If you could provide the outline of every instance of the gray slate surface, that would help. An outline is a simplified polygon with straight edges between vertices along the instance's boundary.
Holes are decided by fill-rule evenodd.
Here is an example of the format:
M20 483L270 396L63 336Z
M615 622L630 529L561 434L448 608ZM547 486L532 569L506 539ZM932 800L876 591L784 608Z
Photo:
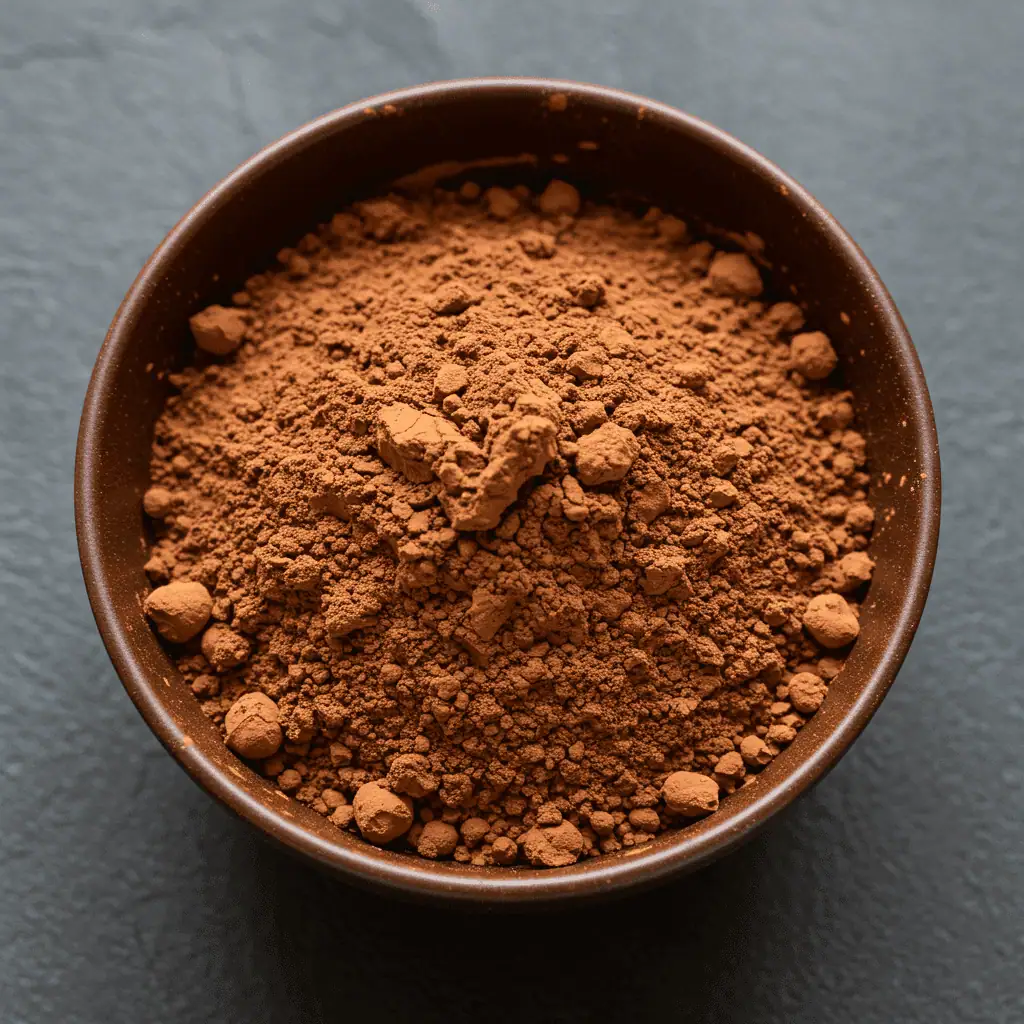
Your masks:
M497 0L179 0L4 0L0 7L0 787L0 1020L15 1022L279 1022L345 1019L448 1021L635 1019L782 1022L1006 1022L1024 1020L1024 803L1021 618L1024 358L1020 327L1024 89L1024 6L995 0L795 0L504 2ZM618 85L675 104L715 122L766 153L814 191L862 244L893 292L917 341L938 413L947 487L941 558L926 619L899 682L867 733L829 779L754 845L696 877L619 905L531 920L470 918L390 904L331 884L266 847L209 801L167 758L122 693L94 629L77 566L71 506L73 447L83 389L106 326L138 267L180 213L255 148L319 113L377 91L442 77L490 73L548 74Z

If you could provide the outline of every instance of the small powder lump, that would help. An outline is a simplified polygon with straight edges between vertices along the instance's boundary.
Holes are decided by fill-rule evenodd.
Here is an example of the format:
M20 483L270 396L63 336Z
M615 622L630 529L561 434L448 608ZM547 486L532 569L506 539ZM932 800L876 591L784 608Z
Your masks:
M164 638L172 642L185 643L201 631L208 621L212 611L212 599L206 588L201 583L186 581L176 581L157 588L148 595L144 604L144 610Z
M410 800L405 799L374 783L367 783L358 788L353 801L354 817L361 834L371 842L382 845L394 840L409 830L413 821L413 811Z
M396 194L360 202L279 254L279 267L251 278L231 300L190 318L197 363L170 378L176 388L157 426L144 510L152 529L145 612L230 751L337 828L415 856L487 866L553 869L634 847L714 813L730 794L753 783L822 705L860 628L859 605L873 574L867 456L830 338L806 327L800 305L768 301L759 260L693 237L685 221L652 208L643 214L584 202L573 185L556 179L542 189L466 186L418 197Z
M810 380L821 380L829 376L837 366L838 359L829 339L822 331L797 334L791 341L791 355L793 368Z
M666 806L669 810L687 817L699 817L713 812L719 808L719 785L714 779L702 774L690 771L677 771L667 777L662 787L662 793Z
M859 620L851 607L841 595L832 593L818 595L809 602L803 617L803 622L809 632L824 648L840 648L852 643L860 632Z
M269 757L278 751L283 739L277 706L272 699L260 692L245 693L231 705L224 718L225 740L228 746L242 757L255 760Z

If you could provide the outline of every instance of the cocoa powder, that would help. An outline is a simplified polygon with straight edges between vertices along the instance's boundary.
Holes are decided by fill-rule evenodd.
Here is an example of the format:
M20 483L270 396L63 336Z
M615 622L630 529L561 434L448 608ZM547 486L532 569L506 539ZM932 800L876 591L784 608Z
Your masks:
M830 385L837 358L825 333L807 332L797 304L764 302L761 271L746 253L717 251L674 216L584 204L571 184L555 181L541 194L473 185L415 200L394 195L360 203L279 255L281 268L253 277L228 307L209 307L191 320L200 359L178 376L153 440L152 485L142 504L154 527L146 609L228 746L301 802L374 843L476 864L560 866L641 843L707 813L772 760L820 706L859 627L856 599L870 580L868 477L849 393Z

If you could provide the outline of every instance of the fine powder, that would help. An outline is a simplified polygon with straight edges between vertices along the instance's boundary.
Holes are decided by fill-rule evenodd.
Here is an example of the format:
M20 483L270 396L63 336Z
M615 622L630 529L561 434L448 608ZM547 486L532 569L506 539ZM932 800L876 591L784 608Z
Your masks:
M835 388L836 353L793 302L765 303L759 266L747 255L690 238L686 223L654 208L643 215L582 202L574 187L554 180L542 194L473 185L414 199L394 195L360 203L279 255L280 268L250 279L229 308L214 305L191 319L198 364L171 378L178 389L157 424L145 510L154 528L147 613L228 746L294 798L374 844L481 865L560 866L639 844L717 809L720 797L751 783L817 710L859 630L857 601L871 577L865 442L852 427L851 395Z

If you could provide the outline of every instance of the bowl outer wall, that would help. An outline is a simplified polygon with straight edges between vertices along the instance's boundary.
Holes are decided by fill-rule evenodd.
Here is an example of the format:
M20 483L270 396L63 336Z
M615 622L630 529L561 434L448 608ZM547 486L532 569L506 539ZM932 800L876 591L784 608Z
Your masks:
M76 522L86 587L105 645L131 699L166 748L203 788L275 840L350 880L398 894L468 903L537 904L625 892L701 866L735 847L832 768L877 709L906 654L923 610L937 549L940 491L937 435L924 377L905 325L875 271L842 228L804 189L761 156L712 126L659 103L611 89L552 80L480 79L428 85L376 97L326 115L263 149L207 194L171 231L140 272L118 311L98 357L85 401L76 461ZM275 252L356 198L380 192L393 179L433 163L522 155L539 158L473 176L537 184L553 176L565 177L592 195L649 200L690 219L766 239L772 291L809 302L808 322L832 335L869 444L877 524L871 551L879 565L862 613L862 634L823 707L788 749L710 818L631 850L556 870L492 869L431 862L370 846L339 830L244 766L227 749L144 619L146 539L141 511L153 425L168 393L166 373L188 364L192 352L186 317L214 301L225 301L249 274L271 266ZM552 94L567 96L566 110L553 109Z

